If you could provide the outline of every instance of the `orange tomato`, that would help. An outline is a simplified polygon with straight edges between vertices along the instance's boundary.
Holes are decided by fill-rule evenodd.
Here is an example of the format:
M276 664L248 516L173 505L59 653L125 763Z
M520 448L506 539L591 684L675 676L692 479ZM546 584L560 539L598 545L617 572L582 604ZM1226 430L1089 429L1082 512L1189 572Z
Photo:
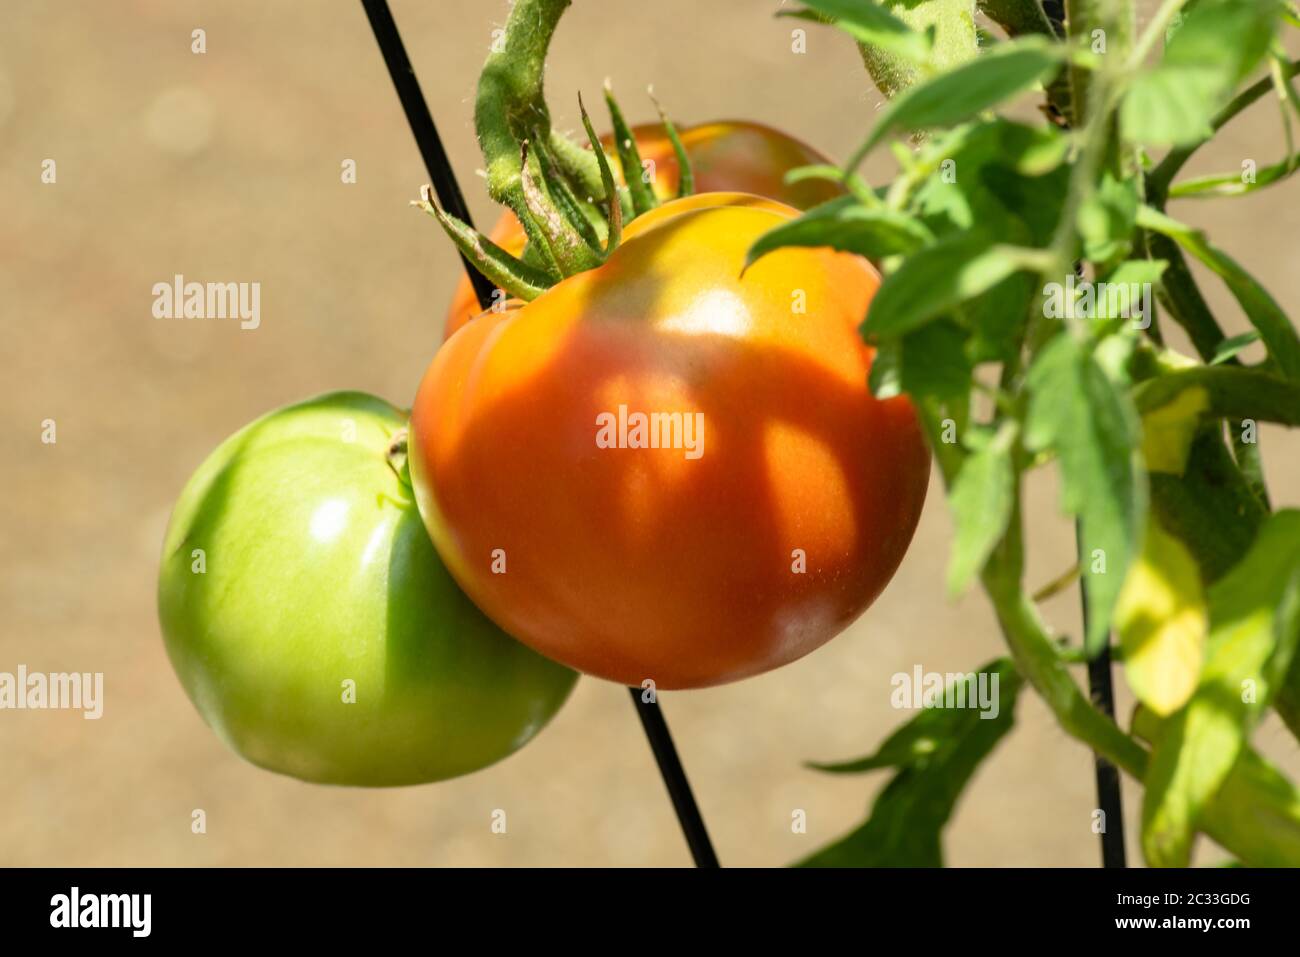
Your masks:
M717 121L679 130L679 137L691 160L696 192L737 191L773 198L803 210L840 195L839 187L826 179L810 179L788 185L782 180L786 172L797 167L830 162L824 156L796 139L764 125L741 121ZM677 193L680 171L673 148L661 124L646 124L632 128L643 163L653 162L653 186L660 199L667 200ZM483 311L467 278L461 277L449 308L445 326L444 339ZM527 239L513 212L505 211L493 228L488 238L515 256L522 254ZM623 183L621 167L611 148L612 136L603 137L616 179Z
M433 361L413 402L409 467L421 515L448 569L477 605L503 629L552 658L593 675L635 686L649 678L661 689L702 687L744 678L795 660L844 630L884 589L907 549L924 501L930 461L913 409L905 398L875 400L866 383L873 354L856 333L880 278L865 259L824 249L785 248L762 258L741 275L746 251L757 238L797 212L772 200L741 194L704 194L670 202L630 223L622 245L598 268L569 277L523 307L488 313L450 337Z

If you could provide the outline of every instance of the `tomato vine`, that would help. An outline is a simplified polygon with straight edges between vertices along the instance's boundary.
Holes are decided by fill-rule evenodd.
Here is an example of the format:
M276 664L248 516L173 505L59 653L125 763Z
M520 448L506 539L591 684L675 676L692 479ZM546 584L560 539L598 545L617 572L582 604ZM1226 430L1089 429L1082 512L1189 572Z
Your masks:
M1241 195L1284 181L1300 167L1290 129L1300 110L1283 39L1300 17L1284 0L1164 0L1140 30L1130 0L1066 0L1064 24L1053 23L1037 0L982 0L977 7L1003 34L977 28L972 0L803 0L803 9L782 13L848 33L887 103L844 166L816 165L789 177L832 180L844 194L774 228L753 245L749 263L785 246L830 247L879 262L885 279L862 322L861 334L876 350L870 385L879 399L908 395L919 413L949 494L956 529L948 585L955 595L979 579L995 611L1011 656L984 669L1006 676L1007 705L992 723L925 710L868 757L825 769L843 773L896 769L863 826L806 863L939 863L941 833L964 782L1007 730L1021 683L1042 697L1064 730L1144 785L1141 845L1150 864L1186 865L1197 833L1208 835L1248 865L1300 865L1300 791L1250 745L1252 733L1270 708L1300 735L1300 511L1273 508L1261 463L1258 422L1300 425L1300 336L1281 306L1238 261L1168 210L1170 199ZM569 0L519 0L480 81L475 117L491 195L514 211L528 236L528 250L517 258L423 200L467 257L513 297L534 300L562 278L600 265L618 244L622 225L654 205L654 194L635 175L619 186L585 112L589 151L553 131L541 88L548 41ZM1079 554L1074 576L1084 590L1085 624L1077 642L1053 633L1029 587L1021 490L1029 474L1054 467L1061 478L1061 509L1079 523ZM1277 96L1288 155L1257 172L1179 180L1185 162L1240 112L1271 92ZM1118 722L1088 701L1072 670L1108 650L1117 657L1141 706L1131 721ZM1190 256L1223 282L1253 330L1228 339L1187 264ZM858 170L869 155L888 144L901 167L891 183L873 188ZM620 170L639 169L636 144L610 96ZM1041 95L1046 121L1023 124L998 114L1011 100ZM1181 355L1166 342L1172 324L1185 332L1197 356ZM1070 290L1064 316L1046 304L1063 287ZM1266 357L1247 364L1242 350L1259 343ZM687 158L668 123L679 160Z

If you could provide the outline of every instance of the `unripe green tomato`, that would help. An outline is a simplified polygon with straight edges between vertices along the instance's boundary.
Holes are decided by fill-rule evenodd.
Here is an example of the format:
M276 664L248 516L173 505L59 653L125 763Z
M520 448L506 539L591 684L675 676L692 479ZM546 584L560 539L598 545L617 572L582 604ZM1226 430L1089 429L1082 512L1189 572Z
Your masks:
M407 416L381 399L358 393L334 393L272 412L226 439L190 478L174 510L165 540L159 582L159 614L168 653L183 686L205 720L239 754L261 767L313 782L376 786L426 783L472 772L507 756L532 738L563 704L577 675L515 641L480 613L445 571L420 520L400 457L388 454Z

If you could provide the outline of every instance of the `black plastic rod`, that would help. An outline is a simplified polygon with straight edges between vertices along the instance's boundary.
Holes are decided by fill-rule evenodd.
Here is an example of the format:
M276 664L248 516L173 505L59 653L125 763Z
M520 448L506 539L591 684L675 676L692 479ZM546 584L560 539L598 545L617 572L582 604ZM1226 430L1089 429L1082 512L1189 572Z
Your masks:
M657 699L646 701L647 696L640 688L628 687L630 694L655 757L695 864L699 868L718 868L720 865L705 826Z
M1094 753L1095 776L1099 808L1102 812L1104 827L1100 834L1103 868L1126 868L1126 856L1120 775L1116 766L1101 755ZM1089 695L1093 704L1113 720L1115 715L1112 675L1112 662L1108 635L1106 644L1087 665ZM1089 621L1086 572L1080 578L1083 635L1087 636ZM1076 540L1082 545L1081 526L1076 521ZM1081 564L1087 557L1080 554Z
M445 212L471 226L472 221L462 193L406 52L388 4L385 0L362 0L366 14L431 180L431 184L439 204ZM485 310L492 304L494 287L490 281L470 265L462 253L461 258L480 304Z
M431 179L431 183L442 209L471 226L471 217L386 0L361 0L365 11ZM640 688L628 688L689 848L697 867L719 867L718 861L659 704L643 702ZM488 309L492 303L493 285L461 256L481 307Z

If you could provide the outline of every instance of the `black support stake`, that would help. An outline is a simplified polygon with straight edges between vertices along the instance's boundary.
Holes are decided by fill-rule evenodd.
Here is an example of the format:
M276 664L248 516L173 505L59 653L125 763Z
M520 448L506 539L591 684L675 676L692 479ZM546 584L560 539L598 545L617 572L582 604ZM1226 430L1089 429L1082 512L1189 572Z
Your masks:
M1099 809L1104 813L1104 829L1100 835L1103 868L1126 868L1126 858L1120 777L1116 766L1100 755L1094 753L1095 775ZM1093 704L1113 720L1115 715L1112 676L1112 664L1108 638L1107 644L1096 657L1088 661L1088 681L1089 695ZM1064 0L1042 0L1042 9L1059 36L1064 38L1066 34ZM1081 567L1080 585L1083 631L1087 635L1089 617L1088 613L1086 576ZM1085 559L1082 550L1081 525L1076 521L1075 533L1081 566Z
M649 702L641 688L629 687L630 694L655 757L685 838L697 868L716 868L720 866L661 710L654 695Z
M472 226L472 220L430 112L423 96L386 0L361 0L365 11L423 159L440 206L449 214ZM641 688L628 688L634 704L697 867L719 867L718 861L665 720L657 702L643 702ZM485 310L492 305L494 286L462 257L462 261L480 304Z
M362 0L363 6L429 175L439 204L445 212L471 226L472 220L446 153L386 0ZM485 310L492 304L494 287L490 281L470 265L462 253L461 258L480 304Z
M1095 775L1099 807L1103 814L1104 828L1100 834L1103 868L1126 868L1126 858L1120 777L1117 767L1101 755L1094 753ZM1112 664L1108 637L1107 643L1095 657L1088 661L1088 685L1090 698L1093 704L1113 720L1115 713L1112 679ZM1086 637L1089 620L1086 572L1080 575L1083 632ZM1076 540L1082 545L1081 528L1076 521ZM1088 558L1080 553L1079 559L1081 564Z

